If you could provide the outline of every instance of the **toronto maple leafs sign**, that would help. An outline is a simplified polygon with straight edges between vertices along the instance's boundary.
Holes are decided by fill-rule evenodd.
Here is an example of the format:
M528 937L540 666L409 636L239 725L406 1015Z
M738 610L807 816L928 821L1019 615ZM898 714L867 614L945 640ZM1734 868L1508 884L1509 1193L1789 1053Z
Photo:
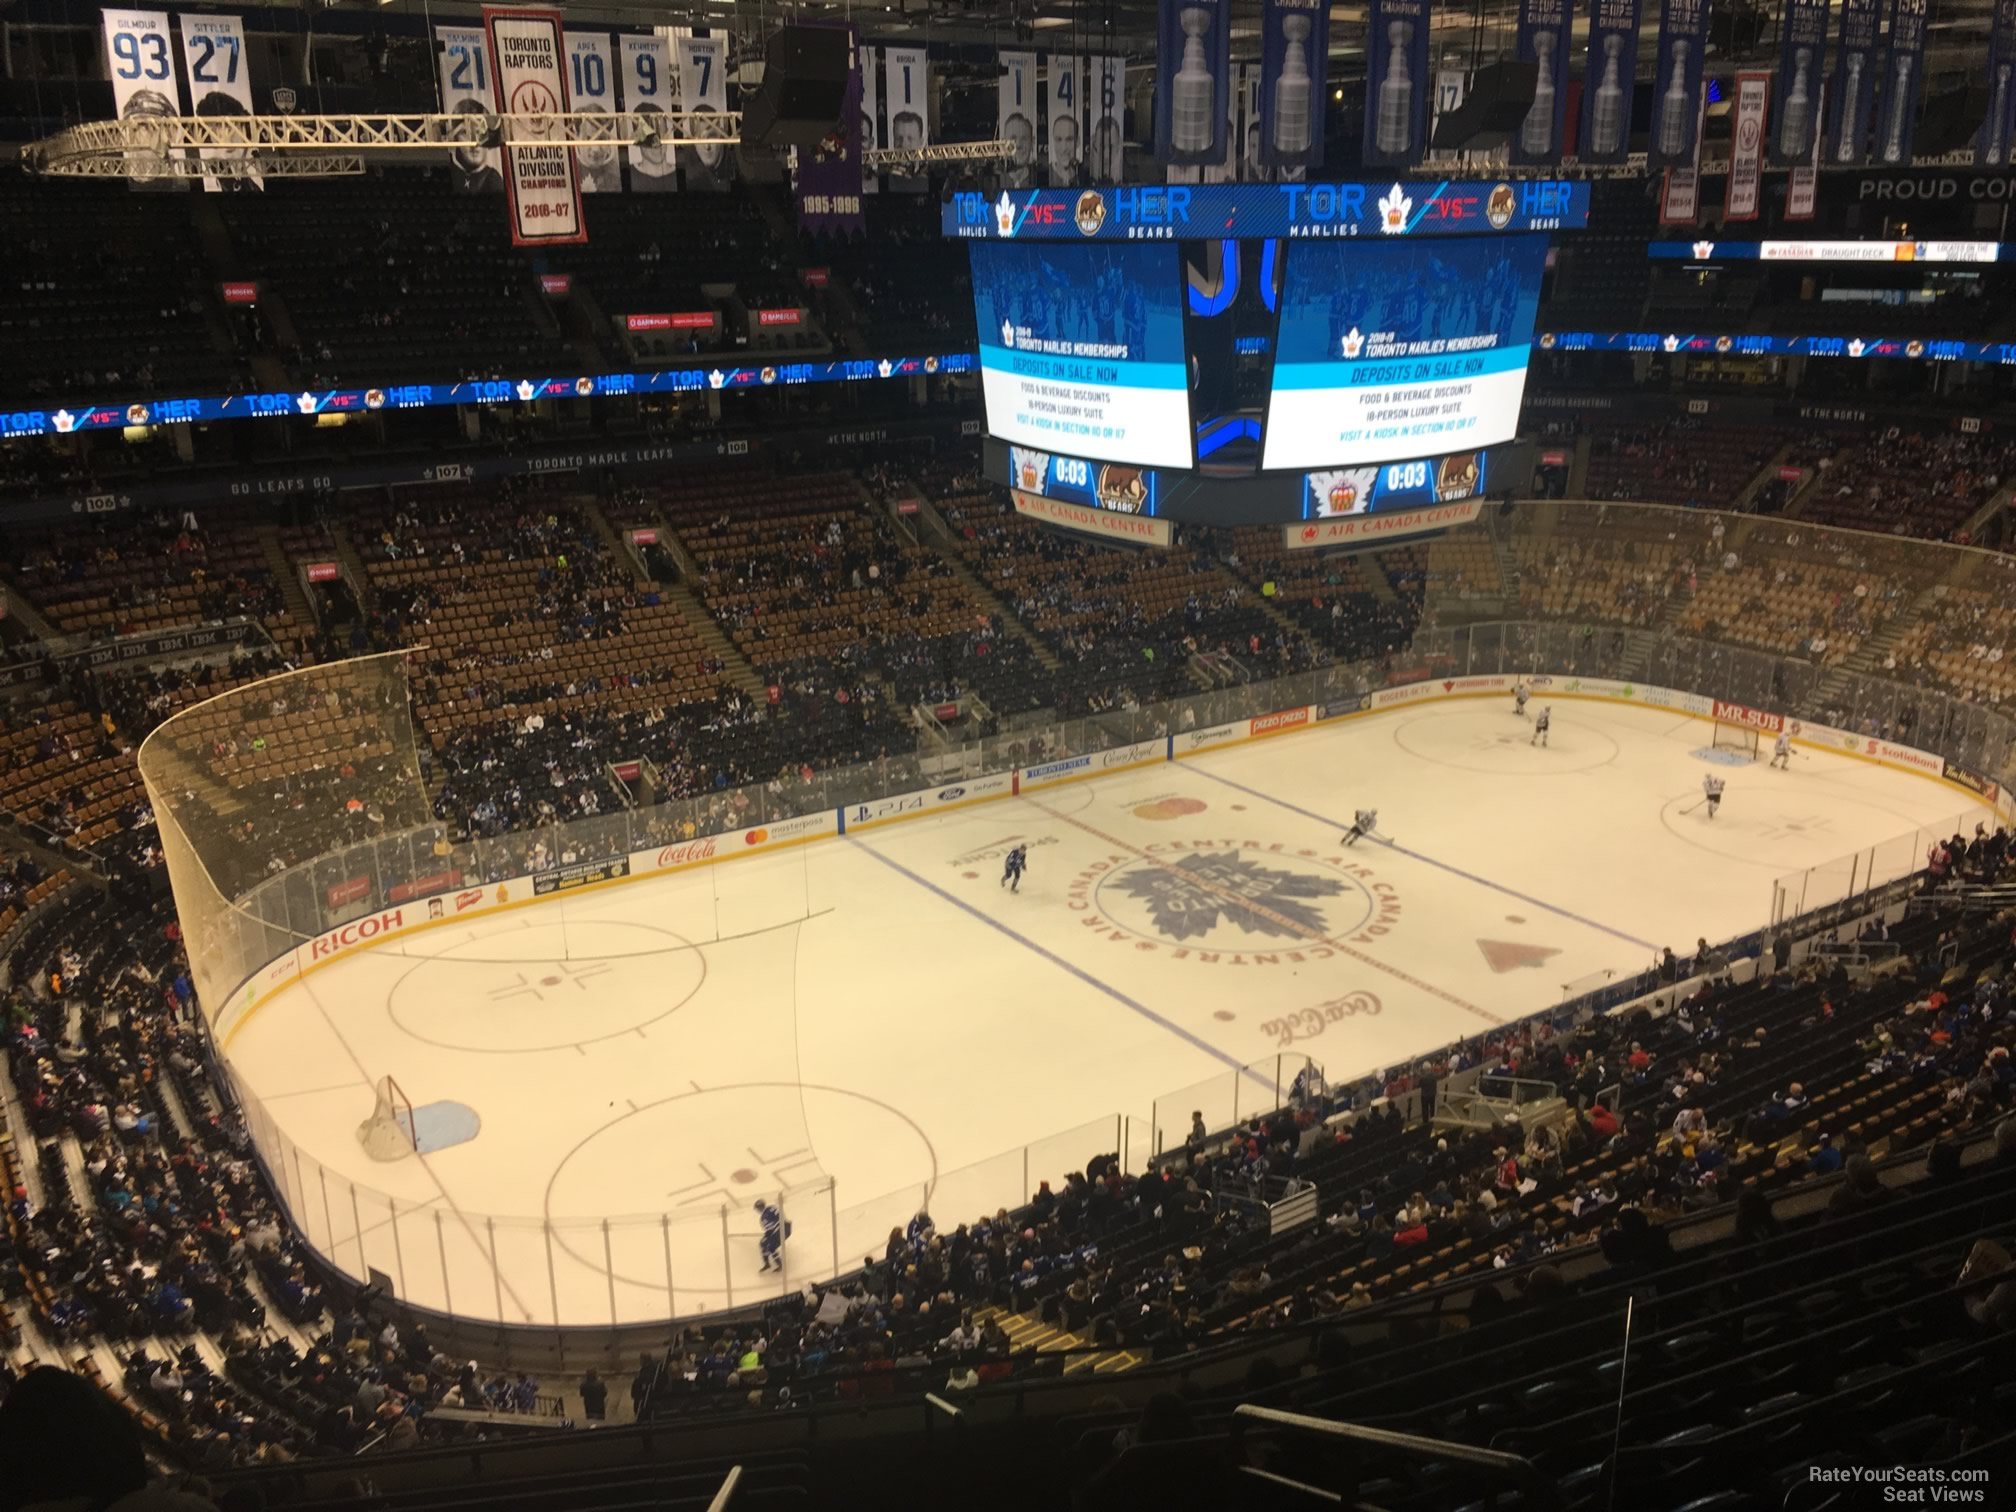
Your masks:
M955 193L942 209L941 228L946 237L977 240L1160 241L1229 237L1318 239L1393 236L1484 235L1586 228L1589 203L1589 184L1560 180L1450 181L1394 179L1385 182L1168 185L1011 190Z

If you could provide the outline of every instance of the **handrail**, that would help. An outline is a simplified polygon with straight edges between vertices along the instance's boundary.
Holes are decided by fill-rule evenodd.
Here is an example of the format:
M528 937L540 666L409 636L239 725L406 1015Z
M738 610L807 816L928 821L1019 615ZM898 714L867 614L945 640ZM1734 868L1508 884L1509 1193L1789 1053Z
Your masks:
M709 1504L709 1512L727 1512L738 1491L743 1474L743 1469L739 1464L731 1467L726 1477Z
M1233 1431L1236 1437L1247 1424L1265 1425L1295 1434L1391 1452L1411 1459L1451 1461L1514 1482L1530 1500L1522 1505L1537 1510L1560 1506L1559 1489L1551 1477L1543 1476L1531 1461L1520 1455L1359 1424L1341 1422L1244 1403L1233 1410Z

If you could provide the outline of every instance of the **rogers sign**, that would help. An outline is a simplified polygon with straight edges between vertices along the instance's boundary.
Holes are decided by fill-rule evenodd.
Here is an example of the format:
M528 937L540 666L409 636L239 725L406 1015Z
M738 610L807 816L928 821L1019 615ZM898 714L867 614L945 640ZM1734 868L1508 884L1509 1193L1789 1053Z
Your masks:
M1741 705L1716 700L1713 705L1713 718L1721 722L1740 725L1767 733L1777 733L1783 726L1784 721L1781 715L1757 710Z
M311 960L323 959L386 934L396 931L403 927L403 909L394 909L359 919L315 939L311 947Z

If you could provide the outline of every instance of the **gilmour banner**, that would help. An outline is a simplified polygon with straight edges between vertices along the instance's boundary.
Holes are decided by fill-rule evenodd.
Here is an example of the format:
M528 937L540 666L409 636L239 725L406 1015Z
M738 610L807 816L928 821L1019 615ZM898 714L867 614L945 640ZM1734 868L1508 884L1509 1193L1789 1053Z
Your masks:
M168 14L158 12L106 9L101 12L109 75L113 86L115 111L121 120L156 119L178 116L183 113L180 83L175 72ZM133 184L180 188L180 181L162 178L167 159L161 151L149 148L127 149L125 158Z
M562 19L556 11L484 8L498 113L522 118L515 129L519 133L557 139L562 128L557 118L569 111ZM514 145L505 149L506 183L514 245L531 246L586 242L587 237L573 152L556 141L551 145Z

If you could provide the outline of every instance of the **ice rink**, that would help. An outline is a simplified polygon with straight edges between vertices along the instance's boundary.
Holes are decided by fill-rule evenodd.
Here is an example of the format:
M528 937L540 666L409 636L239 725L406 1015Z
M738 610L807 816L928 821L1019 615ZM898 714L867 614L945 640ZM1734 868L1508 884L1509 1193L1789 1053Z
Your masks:
M1563 999L1565 986L1767 923L1775 878L1969 811L1960 789L1823 751L1801 752L1790 771L1709 763L1707 722L1659 709L1562 700L1545 750L1504 698L1408 707L690 872L645 878L426 933L341 959L259 1005L225 1045L235 1075L298 1153L278 1175L299 1224L346 1271L382 1270L412 1302L517 1322L641 1321L739 1303L852 1266L923 1203L946 1226L1018 1201L1025 1188L1121 1146L1137 1164L1160 1131L1177 1144L1196 1106L1216 1121L1273 1099L1274 1067L1313 1057L1334 1082L1378 1069ZM460 1139L417 1159L374 1163L355 1139L376 1079L390 1072L430 1124ZM785 1189L793 1227L785 1274L759 1272L752 1198ZM1371 805L1392 844L1339 844L1354 807ZM1018 896L999 886L1002 854L1028 844L1030 869ZM1729 795L1715 820L1697 803L1707 771L1727 777Z

